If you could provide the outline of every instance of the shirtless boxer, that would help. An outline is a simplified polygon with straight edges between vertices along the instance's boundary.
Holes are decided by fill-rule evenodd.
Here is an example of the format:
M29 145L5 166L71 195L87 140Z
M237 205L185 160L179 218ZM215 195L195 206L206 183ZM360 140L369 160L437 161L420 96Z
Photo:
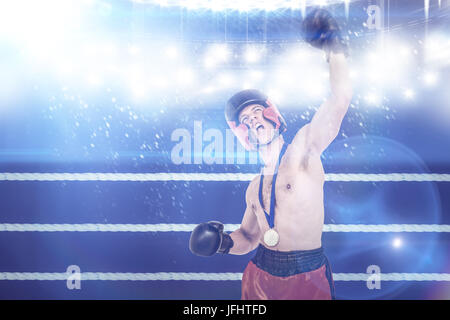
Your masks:
M262 93L256 90L246 90L236 93L228 102L225 113L227 121L241 143L249 150L257 150L264 163L262 173L251 181L246 192L246 209L240 227L230 234L223 233L223 223L213 221L198 225L191 234L190 250L197 255L208 256L218 253L243 255L257 248L256 253L244 271L242 281L242 299L331 299L335 297L331 268L323 250L321 241L324 219L323 188L325 175L320 156L337 135L351 100L352 92L346 58L347 48L341 37L336 20L324 9L315 9L303 20L302 29L306 42L325 51L329 65L331 94L318 110L311 121L298 130L290 145L286 143L282 134L286 129L286 123L275 105ZM307 76L299 70L299 76Z

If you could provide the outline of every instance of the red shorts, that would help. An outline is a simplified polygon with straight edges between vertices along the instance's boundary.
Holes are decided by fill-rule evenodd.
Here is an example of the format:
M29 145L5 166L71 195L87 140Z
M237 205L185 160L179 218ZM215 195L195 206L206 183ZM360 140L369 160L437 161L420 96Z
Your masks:
M334 299L334 283L332 279L332 275L328 260L323 253L322 248L305 251L300 251L282 252L270 250L260 245L256 255L248 264L243 274L242 283L242 300L249 300L325 300Z

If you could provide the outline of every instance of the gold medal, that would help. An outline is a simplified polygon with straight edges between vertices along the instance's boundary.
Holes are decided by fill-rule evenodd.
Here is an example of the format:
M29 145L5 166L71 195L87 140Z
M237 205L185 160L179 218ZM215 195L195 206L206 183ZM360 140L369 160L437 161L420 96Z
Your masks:
M279 241L279 235L274 229L270 229L264 233L264 241L266 245L272 247L277 245Z

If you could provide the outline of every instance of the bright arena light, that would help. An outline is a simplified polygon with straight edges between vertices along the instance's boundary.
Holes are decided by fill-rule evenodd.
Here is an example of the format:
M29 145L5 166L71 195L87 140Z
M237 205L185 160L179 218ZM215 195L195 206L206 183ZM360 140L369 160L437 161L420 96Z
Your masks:
M402 245L403 244L402 239L398 238L395 238L392 243L392 246L395 248L400 248Z
M350 69L349 74L350 79L354 80L357 79L358 75L358 72L354 69Z
M26 36L27 42L16 46L20 51L19 63L31 70L39 68L64 81L64 85L78 85L82 83L92 88L122 81L126 92L135 92L134 96L163 94L170 96L172 87L187 89L182 93L188 95L195 92L216 92L226 88L263 88L268 85L277 92L282 89L283 95L275 93L286 101L295 101L299 98L310 99L326 98L329 85L329 71L322 52L301 41L287 41L280 44L253 40L249 42L237 41L226 42L222 40L199 42L184 41L182 45L171 38L151 41L137 37L126 41L113 37L100 37L94 32L83 33L83 29L76 30L72 23L85 21L84 12L81 6L75 11L74 17L68 17L68 11L62 4L70 3L69 9L89 1L73 0L44 0L31 6L38 9L39 17L26 13L15 23L13 15L21 15L21 8L14 2L0 4L0 16L6 19L0 23L4 28L0 31L1 37L5 34ZM422 42L408 43L404 38L393 39L387 34L382 45L377 42L364 48L352 57L350 76L359 92L363 92L361 101L369 105L380 105L387 102L391 93L405 99L405 103L421 95L420 86L428 88L444 82L445 75L441 65L450 62L450 41L447 34L432 34ZM196 1L184 0L177 3L181 6L189 3L190 8L206 6L212 11L235 6L241 10L251 10L256 7L271 10L284 6L288 8L303 8L302 0L280 1L276 0L250 1L227 0L221 1ZM423 70L415 67L422 43L427 63ZM158 0L159 5L172 6L176 1ZM303 1L307 8L309 3L324 4L330 1ZM79 31L80 37L71 37L72 33L66 30ZM35 24L20 25L29 17ZM41 37L49 38L54 43L40 42ZM18 4L24 4L26 0L16 0ZM54 35L62 35L63 42L53 40L62 40ZM92 0L91 5L98 1ZM230 14L241 15L236 12ZM7 22L14 22L9 26Z
M253 46L249 46L246 48L245 57L245 61L248 63L255 63L259 61L260 61L261 58L262 50L257 48Z
M205 94L210 94L215 92L216 90L216 88L210 85L205 87L200 91Z
M173 60L178 58L179 54L178 48L177 47L172 45L173 46L168 46L165 50L165 52L168 58L173 59Z
M380 95L374 92L370 92L366 94L365 99L367 103L374 105L379 105L381 103L381 99Z
M226 62L228 59L230 55L230 52L228 46L225 44L219 44L214 46L211 53L212 53L214 58L218 60L216 61L222 62Z
M264 78L264 72L263 72L259 70L253 70L245 72L241 77L238 77L243 80L241 88L244 89L248 89L257 88L261 83Z
M437 83L438 79L438 77L436 73L434 72L428 72L424 74L423 80L425 84L425 85L429 86L433 86Z
M242 86L241 89L243 90L252 89L256 86L254 84L248 81L245 81Z
M392 83L398 84L401 81L407 77L407 73L411 71L411 63L413 59L413 50L406 45L392 39L392 40L385 44L383 48L373 49L367 53L364 65L366 78L373 83L382 85Z
M55 40L54 36L61 36L70 30L76 29L80 22L83 4L79 1L71 0L44 0L38 1L18 0L12 1L0 1L0 34L7 34L25 41L30 40L48 41Z
M214 67L215 67L216 63L215 59L211 58L213 57L207 56L204 60L204 64L205 68L210 69Z
M69 76L73 74L75 68L73 62L67 59L62 60L61 58L59 61L56 61L56 69L57 71L60 75Z
M218 80L219 84L224 88L226 88L231 87L234 82L234 80L233 76L229 73L225 73L220 75L219 74Z
M448 36L441 34L434 34L429 36L426 40L425 45L425 59L427 63L432 64L439 66L445 66L450 64L450 39Z
M212 68L219 64L227 62L230 56L230 51L227 45L225 44L216 44L211 47L206 54L205 61L204 59L204 64L206 68Z
M295 81L296 77L295 72L296 71L291 69L293 68L283 67L275 71L275 77L274 77L277 84L283 87L286 87L294 85L296 86L298 85Z
M79 39L77 35L82 33L84 26L86 4L80 1L72 0L44 0L40 1L20 0L12 1L0 1L0 37L1 41L6 40L8 44L20 47L22 56L29 69L42 69L47 70L54 69L55 62L60 63L61 55L72 55L73 51L77 51Z
M311 61L316 60L317 62L317 51L315 48L309 47L305 45L300 45L302 46L296 46L290 50L286 58L287 59L298 65L308 65Z
M148 89L147 91L147 86L143 83L134 83L131 87L131 91L133 98L138 99L140 99L146 96Z
M89 74L87 77L87 81L90 85L94 86L98 86L102 84L102 80L100 76L96 74Z
M404 45L399 45L396 49L396 50L401 58L402 56L402 59L410 59L412 53L410 48Z
M134 55L135 55L139 54L141 50L140 49L139 47L135 45L130 45L132 46L129 46L128 50L129 54Z
M281 104L283 103L284 95L281 91L282 90L272 88L272 89L267 90L267 94L271 101L272 101L276 104Z
M192 85L194 81L194 72L189 68L183 68L177 71L177 83L183 86Z
M251 80L256 82L259 81L263 80L264 76L264 73L261 71L257 70L253 70L249 72L248 71L247 77Z
M299 86L306 95L313 98L320 98L325 97L326 91L325 87L323 82L315 80L311 81L306 81L305 83L299 84Z
M438 76L436 72L428 71L423 76L423 82L428 86L434 86L438 81Z
M101 44L99 52L102 57L107 58L109 59L114 58L117 56L118 49L116 45L113 43L103 43L105 44Z
M216 12L221 11L225 9L225 5L224 2L220 1L207 1L206 5L205 3L204 5L209 9ZM201 8L203 4L196 1L192 1L197 3L195 5L195 6L200 9Z
M406 89L405 89L403 93L405 98L407 99L411 99L414 98L415 94L415 93L412 89L408 88Z
M153 88L160 89L166 89L169 85L169 81L165 76L159 75L155 75L150 78L150 84Z

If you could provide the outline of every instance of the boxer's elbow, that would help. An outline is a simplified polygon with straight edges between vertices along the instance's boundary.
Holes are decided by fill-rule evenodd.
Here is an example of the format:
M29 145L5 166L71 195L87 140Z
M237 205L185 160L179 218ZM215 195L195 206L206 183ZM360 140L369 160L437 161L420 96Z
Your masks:
M230 235L232 237L234 244L230 251L231 254L242 255L249 253L257 247L259 242L259 238L254 234L249 233L243 229L239 229L235 231Z
M243 233L247 240L250 246L250 250L248 251L252 251L253 250L258 246L260 238L260 233L259 226L258 228L253 231L255 232L250 233L245 230L243 230Z

